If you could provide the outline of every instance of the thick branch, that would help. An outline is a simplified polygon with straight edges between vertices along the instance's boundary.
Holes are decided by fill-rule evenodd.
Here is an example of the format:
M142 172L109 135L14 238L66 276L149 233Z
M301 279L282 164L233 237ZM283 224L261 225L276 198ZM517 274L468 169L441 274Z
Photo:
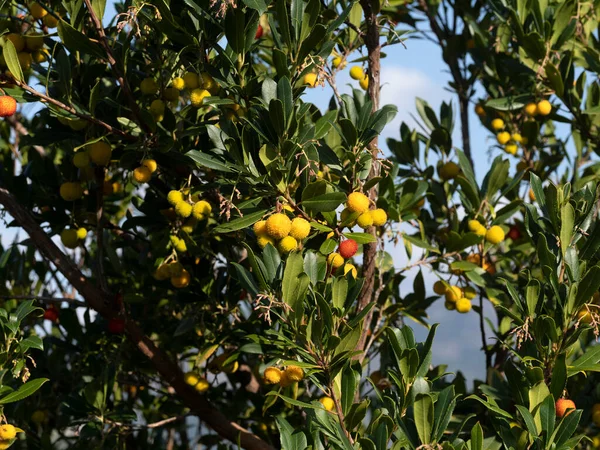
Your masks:
M250 450L273 450L273 447L239 425L231 421L209 403L206 398L198 393L190 386L185 383L183 373L179 367L165 352L160 349L146 336L134 321L126 320L126 330L131 340L138 348L152 363L157 371L166 382L170 384L185 404L203 421L221 436L235 443L239 442L242 448ZM88 306L97 311L106 318L116 317L116 313L109 307L113 302L112 296L103 292L87 280L68 257L64 254L48 236L25 208L18 201L7 189L0 188L0 203L6 210L28 234L42 256L53 263L85 300Z

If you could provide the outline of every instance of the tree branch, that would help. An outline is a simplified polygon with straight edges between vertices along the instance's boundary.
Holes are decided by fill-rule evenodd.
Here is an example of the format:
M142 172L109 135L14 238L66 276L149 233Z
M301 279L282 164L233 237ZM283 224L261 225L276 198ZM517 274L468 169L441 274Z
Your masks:
M76 299L65 297L52 297L32 295L0 295L0 298L10 300L12 299L17 300L38 300L45 303L51 303L49 304L67 302L76 306L87 307L87 304L84 302Z
M249 450L274 450L273 447L236 423L231 421L213 406L192 387L185 383L183 373L179 366L149 338L145 336L139 326L131 320L126 320L125 327L130 339L137 347L151 362L156 370L166 382L170 384L181 399L199 418L224 438L238 444L243 448ZM10 192L0 187L0 203L15 220L28 234L42 256L53 263L85 300L87 305L95 310L106 318L112 318L118 314L109 307L114 303L111 295L102 291L88 281L72 262L56 245L48 236L31 215Z

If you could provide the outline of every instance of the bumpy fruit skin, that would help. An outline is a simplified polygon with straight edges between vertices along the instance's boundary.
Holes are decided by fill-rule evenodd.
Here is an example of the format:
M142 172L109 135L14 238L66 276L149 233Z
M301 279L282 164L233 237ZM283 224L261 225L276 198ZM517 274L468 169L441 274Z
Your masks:
M365 78L365 74L363 68L360 66L354 66L350 68L349 73L350 77L353 79L357 80L361 80Z
M138 183L145 183L149 181L151 179L152 175L151 171L146 167L144 166L140 166L133 170L133 171L132 175L134 180Z
M450 286L445 293L445 298L447 302L456 303L462 296L462 289L457 286Z
M16 429L13 425L7 424L3 424L5 425L0 425L0 440L10 440L15 438L17 433Z
M168 202L175 207L178 203L182 202L184 198L182 192L181 192L177 190L172 190L168 192L167 198Z
M77 230L73 229L64 229L60 235L61 241L65 247L72 249L78 246L78 235Z
M279 369L275 367L269 367L265 369L264 374L264 382L267 384L279 384L282 378L282 371Z
M497 244L501 242L505 239L505 235L504 231L500 226L496 225L490 228L486 233L485 239L492 244Z
M176 288L183 288L187 287L190 283L191 278L189 273L186 269L182 269L180 273L172 275L170 280L172 285Z
M523 141L523 138L521 134L519 133L513 133L511 136L511 140L515 142L520 143Z
M468 221L468 229L473 232L475 232L484 226L477 220L473 219Z
M340 243L339 248L339 253L344 259L348 259L353 257L356 253L358 249L358 243L352 239L348 239Z
M15 114L17 108L17 104L16 100L12 97L5 95L0 97L0 117L9 117Z
M459 299L456 302L456 311L462 314L468 313L471 310L472 306L471 301L464 297Z
M346 204L347 209L353 212L363 213L368 211L370 203L368 197L364 194L360 192L352 192L348 196Z
M339 56L333 58L332 63L333 67L337 69L339 68L340 70L344 68L345 67L347 63Z
M272 215L267 219L266 224L266 229L269 236L277 240L283 239L285 237L290 233L291 229L291 221L285 214L277 213Z
M349 263L346 263L344 266L344 276L350 273L353 278L356 279L358 272L356 268L353 264Z
M285 372L286 377L290 380L294 382L298 382L302 380L304 377L304 372L302 368L298 366L292 365L286 367Z
M491 125L492 129L496 130L497 131L502 129L503 127L504 129L504 121L501 119L497 118L492 120Z
M195 386L195 390L199 393L203 393L207 391L209 389L210 385L206 379L202 378L201 378Z
M158 85L154 79L150 78L143 79L140 85L140 89L143 95L153 95L157 93L158 89Z
M303 218L297 217L292 220L290 232L290 236L299 241L304 240L310 233L311 228L310 224L307 220Z
M212 207L209 202L204 200L200 200L193 205L193 215L196 219L200 220L204 220L210 215L212 211Z
M510 143L506 145L504 149L506 153L513 155L515 155L516 154L518 150L518 146L515 144L510 144Z
M108 325L108 329L110 333L115 334L121 334L124 332L125 328L125 322L123 319L117 318L111 318L109 321Z
M556 411L556 415L558 418L562 418L571 412L567 410L576 410L576 405L572 400L563 398L559 398L555 404Z
M74 154L73 161L74 166L81 169L81 168L88 167L90 163L90 159L88 153L84 151L80 151Z
M537 105L534 103L528 103L524 108L526 114L532 117L534 117L538 113L537 109Z
M176 214L180 216L180 217L187 218L192 214L193 206L188 203L184 201L180 202L175 205L175 210Z
M443 281L439 280L434 283L433 288L434 293L438 294L439 295L443 295L445 294L447 290L447 286L446 285Z
M312 89L316 86L318 79L318 78L317 74L313 73L309 73L304 76L304 80L303 81L305 85L309 85Z
M537 103L537 111L539 115L546 116L550 114L552 110L552 106L550 102L547 100L541 100L541 101Z
M322 397L319 401L327 411L331 411L334 409L335 405L333 399L332 399L329 397Z
M388 217L386 211L380 208L377 208L377 209L370 211L371 216L373 220L373 225L376 226L383 226L387 221Z
M497 142L501 145L505 145L506 144L510 141L510 137L511 137L510 133L506 131L501 131L503 132L498 133L496 137L497 138Z
M191 90L195 89L199 87L199 79L197 74L192 72L188 72L184 74L183 78L185 86L187 89Z
M174 78L171 84L173 88L177 89L179 91L183 90L185 87L185 83L184 79L180 77L175 77L177 78Z
M366 229L373 225L373 218L372 214L368 211L359 216L356 221L357 225L362 228Z
M185 383L191 386L195 386L197 385L200 379L196 373L192 372L188 372L184 374L184 379Z
M149 172L154 173L157 169L158 166L156 161L153 159L144 159L141 163L141 165L146 167L151 171Z
M87 231L85 228L81 227L77 229L76 233L79 240L84 240L87 236Z
M91 161L96 164L100 166L107 166L110 162L112 151L110 145L103 141L99 141L89 145L88 150Z
M193 107L199 107L203 105L204 99L205 98L210 96L211 95L209 91L204 89L193 89L190 95L190 101Z
M257 242L260 248L264 248L269 244L270 244L275 247L276 245L276 241L271 237L267 235L260 235L257 240Z
M336 270L344 264L344 259L339 253L335 252L332 253L327 256L327 263L331 266L333 270Z
M297 243L296 239L291 236L286 236L279 242L278 247L279 251L283 254L285 254L289 253L294 250L296 250L298 246L298 241Z
M449 161L441 166L438 171L439 175L443 180L447 180L455 178L460 172L460 168L455 162Z
M253 225L253 230L256 236L264 236L267 234L266 225L266 221L264 220L260 220Z

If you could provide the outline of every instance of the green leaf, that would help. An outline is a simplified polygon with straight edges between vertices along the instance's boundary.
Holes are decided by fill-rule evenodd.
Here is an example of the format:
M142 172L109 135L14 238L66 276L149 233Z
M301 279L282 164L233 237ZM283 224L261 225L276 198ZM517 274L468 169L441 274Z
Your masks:
M40 378L29 381L21 386L19 389L11 393L0 399L0 405L14 402L19 401L34 394L45 382L50 381L46 378Z
M334 279L332 286L332 298L333 306L342 310L343 310L347 295L348 291L348 282L346 278L342 277L338 277Z
M333 211L341 204L346 201L346 194L339 192L333 192L317 196L304 201L301 203L304 208L313 212L320 212Z
M101 47L97 44L91 41L88 37L71 26L71 25L64 21L60 21L58 25L58 33L62 42L69 51L73 52L77 51L102 59L106 57Z
M267 210L261 210L256 212L245 214L244 216L226 223L220 224L212 230L216 233L226 233L250 227L252 225L262 219Z
M456 404L456 399L454 391L454 385L448 386L439 393L438 398L435 404L434 417L434 426L432 430L433 434L432 438L435 443L442 439L443 435L446 430L451 419L454 408Z
M106 4L106 0L93 0L91 1L92 5L92 8L94 12L100 21L101 22L103 21Z
M297 287L298 281L298 277L303 273L304 267L304 261L301 252L291 252L286 262L282 282L282 300L293 308L292 303L294 299L294 291Z
M434 414L433 402L432 397L428 394L422 394L417 396L413 407L415 424L421 443L425 445L430 443L432 428L433 428Z
M235 172L234 167L232 164L222 161L213 156L206 153L195 150L189 150L185 155L191 158L198 166L208 168L219 171L224 172Z
M552 442L556 444L557 448L562 444L568 441L576 430L580 420L583 410L575 410L563 417L557 428L554 433L554 438Z
M360 374L356 371L350 366L346 366L342 372L341 393L341 402L342 410L344 414L348 414L354 402L355 395L360 384Z
M471 431L471 441L470 450L483 450L484 441L483 436L483 431L481 426L478 421L473 427Z
M7 66L10 71L15 79L21 83L24 79L20 63L18 59L17 53L13 43L9 39L4 39L3 52L3 56L5 60Z
M564 389L566 385L567 377L566 355L562 352L556 359L552 373L552 377L551 381L550 390L556 402L562 395Z
M537 427L533 417L531 413L524 406L520 405L516 405L516 406L524 420L528 431L534 436L538 436L539 435Z
M572 240L574 228L575 211L569 202L561 208L560 239L560 245L563 256L564 257Z
M376 237L369 233L361 233L355 232L357 233L343 233L346 238L351 239L355 240L358 244L365 244L375 242L377 241Z
M44 349L42 340L39 336L32 335L27 338L22 340L19 344L20 349L22 352L26 352L31 348L42 350Z
M535 414L537 417L539 414L541 425L541 430L546 433L547 436L552 434L554 430L556 416L555 403L554 397L550 395L546 397L539 407Z
M600 346L591 346L593 347L588 347L585 353L571 364L572 365L567 366L568 372L568 378L582 371L586 368L592 367L600 362Z
M267 3L263 0L242 0L245 5L249 8L253 9L257 11L259 15L262 15L267 9L267 7L268 3Z

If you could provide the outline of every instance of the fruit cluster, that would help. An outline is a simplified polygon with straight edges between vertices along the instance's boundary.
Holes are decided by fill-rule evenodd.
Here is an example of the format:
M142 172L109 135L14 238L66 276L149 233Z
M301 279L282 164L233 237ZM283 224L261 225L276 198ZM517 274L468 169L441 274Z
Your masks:
M296 217L291 219L284 213L278 212L271 215L265 220L260 220L254 224L253 229L256 236L258 245L263 249L268 243L277 248L281 254L286 254L298 248L300 243L309 236L311 229L310 223L305 219L301 217Z
M365 230L372 226L379 227L383 226L388 221L387 213L382 208L370 209L371 202L366 195L360 192L354 192L348 195L345 209L341 213L340 217L342 226L347 226L351 228L356 225Z
M176 261L168 262L159 265L154 274L154 278L160 281L169 279L173 287L178 288L185 288L190 284L191 278L190 273L184 268L182 264Z
M263 379L266 384L277 385L284 387L290 386L293 383L301 381L304 377L304 372L301 367L294 365L289 365L283 370L276 367L269 367L265 369Z
M22 432L24 431L10 424L2 424L0 427L0 449L6 449L10 447L13 443L16 438L18 432Z
M488 229L482 224L477 220L473 219L468 221L468 229L478 235L485 237L486 241L494 245L498 244L505 240L505 233L502 227L495 225Z
M469 286L462 288L458 286L451 285L442 280L438 280L433 284L433 289L436 294L445 296L445 307L449 310L455 310L462 314L467 313L471 310L472 306L471 300L475 298L476 294L475 289Z
M177 216L186 219L192 217L196 220L199 221L207 220L212 211L212 206L208 201L200 199L196 197L197 201L193 201L194 197L188 201L180 190L172 190L168 192L167 198L168 202L172 205Z
M158 166L154 159L145 159L141 161L140 166L134 169L132 173L132 177L136 183L147 183L151 178L153 173L157 170Z
M204 393L209 389L210 385L208 381L195 372L188 372L184 374L184 379L187 384L191 386L199 393Z
M87 231L84 227L80 227L76 229L72 228L62 230L60 235L61 241L66 248L73 249L77 247L80 241L84 241L87 235Z

